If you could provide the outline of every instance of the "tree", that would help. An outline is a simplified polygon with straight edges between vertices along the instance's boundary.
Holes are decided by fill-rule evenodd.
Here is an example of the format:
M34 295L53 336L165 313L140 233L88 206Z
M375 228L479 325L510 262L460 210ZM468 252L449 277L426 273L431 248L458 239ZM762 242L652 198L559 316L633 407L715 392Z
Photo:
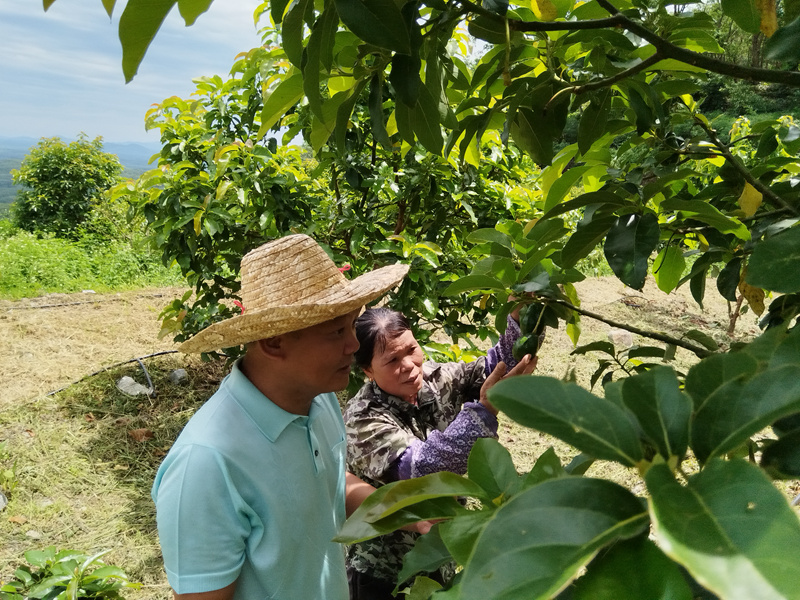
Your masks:
M19 169L12 171L13 183L23 187L12 207L12 217L16 226L27 231L52 233L60 237L76 237L104 192L119 181L123 168L116 156L102 151L102 139L87 140L82 134L78 140L67 144L58 138L42 139L23 160Z
M800 187L797 182L800 129L791 116L753 123L741 118L725 137L699 109L700 79L711 73L742 80L800 86L797 2L774 3L751 0L719 4L742 31L765 34L764 55L776 68L750 68L720 60L714 20L700 5L642 0L534 0L523 5L503 1L392 3L299 0L271 2L269 16L281 27L282 47L268 49L277 65L261 88L242 96L248 103L263 89L263 104L250 112L257 144L275 127L303 130L317 156L356 157L365 145L405 157L423 152L460 164L481 161L491 135L527 153L543 169L533 191L536 221L488 223L460 240L471 272L447 283L449 293L473 298L502 316L508 294L528 291L576 328L577 299L570 297L568 284L580 276L579 261L599 246L613 272L628 286L639 290L651 272L665 292L688 283L698 304L703 301L707 276L717 268L716 290L733 303L747 302L762 318L766 333L738 351L720 354L687 331L678 339L703 357L684 379L667 366L647 369L618 381L607 380L599 397L570 383L537 377L498 384L490 399L512 419L564 439L584 455L566 468L551 452L541 457L532 471L520 477L504 450L490 442L475 446L466 479L442 473L385 487L372 496L342 534L343 541L365 539L421 518L445 519L434 536L425 537L407 565L407 576L452 557L465 567L450 589L435 594L436 598L636 598L647 597L798 598L800 521L769 479L800 477L800 363L798 357L800 294ZM608 481L578 476L593 459L612 460L639 470L647 485L647 501ZM579 121L576 142L564 144L563 135L570 114ZM473 67L466 49L476 37L485 43ZM466 510L454 498L476 497L481 510ZM361 127L357 107L367 104L371 127ZM418 594L427 598L436 588L420 578ZM158 24L140 22L153 35ZM770 438L756 439L768 427Z

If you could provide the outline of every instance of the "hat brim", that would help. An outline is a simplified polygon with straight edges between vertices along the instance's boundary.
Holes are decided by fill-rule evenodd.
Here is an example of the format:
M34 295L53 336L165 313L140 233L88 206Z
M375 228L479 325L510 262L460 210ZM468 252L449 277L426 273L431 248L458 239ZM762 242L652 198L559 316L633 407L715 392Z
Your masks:
M242 314L209 326L179 346L178 351L185 353L196 353L209 352L224 348L233 347L302 329L328 321L353 311L376 299L395 286L404 278L408 271L408 265L398 264L384 267L360 276L353 280L349 281L346 289L337 293L334 301L273 306L265 309Z

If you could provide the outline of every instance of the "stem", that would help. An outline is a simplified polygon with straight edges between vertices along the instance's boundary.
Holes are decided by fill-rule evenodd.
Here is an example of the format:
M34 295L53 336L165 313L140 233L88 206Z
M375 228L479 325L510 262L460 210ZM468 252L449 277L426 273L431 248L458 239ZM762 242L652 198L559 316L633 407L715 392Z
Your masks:
M656 332L648 331L623 323L618 322L596 313L577 307L566 301L552 298L548 298L548 302L553 302L566 307L582 315L603 322L613 327L626 330L641 336L671 344L688 350L692 352L700 358L704 358L712 355L713 353L705 348L668 335Z

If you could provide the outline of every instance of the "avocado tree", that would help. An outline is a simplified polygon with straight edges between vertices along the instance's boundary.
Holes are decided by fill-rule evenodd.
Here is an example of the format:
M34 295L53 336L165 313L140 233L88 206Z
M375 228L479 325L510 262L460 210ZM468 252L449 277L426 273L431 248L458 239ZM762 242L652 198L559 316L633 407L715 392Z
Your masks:
M12 207L12 219L16 226L27 231L52 233L60 237L77 237L81 227L101 200L104 192L120 181L123 168L116 156L103 151L102 139L98 137L91 141L80 135L78 140L67 143L58 138L44 138L38 143L23 160L20 168L12 171L13 182L21 188Z
M799 359L800 259L800 129L791 115L757 122L739 119L731 131L718 131L700 109L700 81L707 73L768 84L800 86L798 2L721 1L720 11L742 32L765 35L764 56L775 68L749 67L720 60L717 21L699 4L651 0L533 0L519 5L502 0L401 2L274 0L262 6L281 34L273 69L244 99L263 98L248 114L257 144L279 126L303 133L318 160L330 156L330 172L367 147L391 156L427 155L480 168L486 157L485 141L495 138L524 152L543 169L530 191L535 218L483 223L460 242L470 274L447 283L449 294L481 297L480 304L502 316L509 293L534 292L549 306L560 306L575 332L578 300L569 293L581 260L598 247L621 282L640 290L650 272L665 292L686 283L701 304L708 275L717 271L716 292L761 314L766 332L747 346L721 355L689 343L702 358L683 379L665 365L606 385L599 397L571 383L536 377L503 382L493 390L491 401L516 421L563 439L584 453L581 460L564 468L552 453L544 454L530 473L519 475L504 450L490 441L475 446L466 479L445 473L383 487L364 504L342 533L342 541L364 539L421 518L445 519L408 559L405 577L453 558L465 568L446 590L420 577L414 593L439 598L694 598L798 598L800 527L797 515L769 478L800 478L800 364ZM647 501L610 481L579 476L592 459L612 460L639 471L647 484ZM143 52L159 20L121 22L123 46ZM383 185L393 170L368 178L356 169L347 185ZM477 498L480 510L466 510L454 498ZM571 119L578 123L574 141L562 137ZM132 19L143 4L130 0L125 10ZM195 3L177 3L193 18L199 11ZM131 44L132 26L141 35ZM386 240L365 240L366 248Z

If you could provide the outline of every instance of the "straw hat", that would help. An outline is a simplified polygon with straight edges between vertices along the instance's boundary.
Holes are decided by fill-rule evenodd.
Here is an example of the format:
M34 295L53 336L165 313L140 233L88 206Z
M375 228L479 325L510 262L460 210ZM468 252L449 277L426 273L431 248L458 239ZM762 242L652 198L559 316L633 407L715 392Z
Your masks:
M187 353L207 352L218 349L236 346L312 326L348 313L377 298L400 282L408 271L408 265L399 264L383 267L348 281L320 246L311 238L305 235L289 235L260 246L247 254L241 261L241 294L243 309L242 314L214 324L203 330L180 346L179 351Z

